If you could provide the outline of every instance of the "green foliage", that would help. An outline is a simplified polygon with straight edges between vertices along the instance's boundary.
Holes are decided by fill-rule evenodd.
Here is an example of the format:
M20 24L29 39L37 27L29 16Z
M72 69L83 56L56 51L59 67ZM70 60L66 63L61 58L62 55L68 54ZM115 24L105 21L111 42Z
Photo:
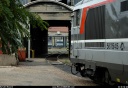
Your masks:
M23 38L30 38L29 25L31 21L32 26L34 27L39 26L42 30L47 29L48 25L48 23L47 23L40 18L37 14L31 13L25 9L21 3L20 4L19 0L0 0L0 36L1 40L0 41L2 44L2 49L3 53L11 54L15 52L17 52L18 47L23 47Z

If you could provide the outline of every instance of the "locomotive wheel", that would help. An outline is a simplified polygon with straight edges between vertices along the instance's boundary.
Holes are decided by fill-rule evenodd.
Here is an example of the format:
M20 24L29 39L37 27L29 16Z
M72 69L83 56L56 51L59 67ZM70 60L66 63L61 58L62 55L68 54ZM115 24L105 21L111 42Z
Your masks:
M111 82L111 78L109 73L108 70L105 70L104 75L104 83L106 84L113 85L115 84Z
M107 75L106 77L105 74L105 70L102 68L97 68L94 74L94 78L93 81L98 84L103 85L104 85L104 84L106 80Z
M110 80L110 77L108 71L105 71L104 74L104 82L108 84L109 84Z
M86 77L87 76L86 71L85 69L84 69L80 71L80 73L82 77Z

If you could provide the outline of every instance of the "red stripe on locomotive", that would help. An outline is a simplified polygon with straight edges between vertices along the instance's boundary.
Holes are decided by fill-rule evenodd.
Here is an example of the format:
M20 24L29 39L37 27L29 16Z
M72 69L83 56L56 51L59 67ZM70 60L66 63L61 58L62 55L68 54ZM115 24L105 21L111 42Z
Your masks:
M83 34L84 32L84 28L86 20L87 14L87 10L91 8L97 7L97 6L109 3L116 1L114 0L106 0L108 1L103 1L103 2L92 5L84 8L83 7L82 16L80 27L80 34Z

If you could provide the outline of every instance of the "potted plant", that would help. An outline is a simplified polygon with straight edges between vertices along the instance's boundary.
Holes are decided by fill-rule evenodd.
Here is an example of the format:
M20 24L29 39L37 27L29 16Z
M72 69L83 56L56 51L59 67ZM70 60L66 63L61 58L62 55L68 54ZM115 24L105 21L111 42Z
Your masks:
M43 29L47 29L48 25L48 23L42 20L40 16L38 14L29 12L29 10L24 7L20 2L19 0L0 0L0 38L1 38L0 42L2 46L1 45L2 53L5 54L6 54L10 56L11 55L15 53L16 57L17 60L18 55L20 59L25 59L26 55L25 52L26 54L26 48L22 47L23 45L22 40L24 39L22 38L30 39L30 23L32 27L36 27L36 25L42 29L43 31Z

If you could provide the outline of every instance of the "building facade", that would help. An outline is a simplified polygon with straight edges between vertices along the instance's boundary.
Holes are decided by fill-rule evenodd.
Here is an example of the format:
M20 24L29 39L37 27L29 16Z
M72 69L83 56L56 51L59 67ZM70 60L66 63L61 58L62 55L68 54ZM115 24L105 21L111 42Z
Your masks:
M61 31L65 29L61 29L60 31L60 28L54 28L56 30L57 29L57 31L53 31L55 32L49 30L49 31L45 30L41 31L41 30L38 26L35 28L30 27L31 39L31 40L28 44L28 56L30 56L30 50L32 50L36 53L34 53L35 58L40 57L45 57L48 53L48 45L52 45L56 51L56 53L60 52L61 51L57 49L62 49L65 47L66 48L67 44L68 46L68 41L70 38L71 22L71 18L72 10L73 12L72 6L67 5L60 2L49 0L35 0L30 3L26 4L27 3L21 2L24 4L25 8L29 10L30 12L37 13L44 21L48 22L49 26L50 27L67 27L68 32L66 33L65 33ZM60 48L60 47L64 47L63 48ZM70 47L70 42L69 45ZM52 50L54 49L49 49ZM31 27L31 24L30 25ZM67 49L64 49L65 50Z
M73 6L74 5L80 1L82 0L49 0L52 1L56 1L65 3L65 4ZM27 2L37 1L35 0L20 0L23 5L29 3Z
M48 30L48 47L67 47L68 41L68 27L49 27Z

